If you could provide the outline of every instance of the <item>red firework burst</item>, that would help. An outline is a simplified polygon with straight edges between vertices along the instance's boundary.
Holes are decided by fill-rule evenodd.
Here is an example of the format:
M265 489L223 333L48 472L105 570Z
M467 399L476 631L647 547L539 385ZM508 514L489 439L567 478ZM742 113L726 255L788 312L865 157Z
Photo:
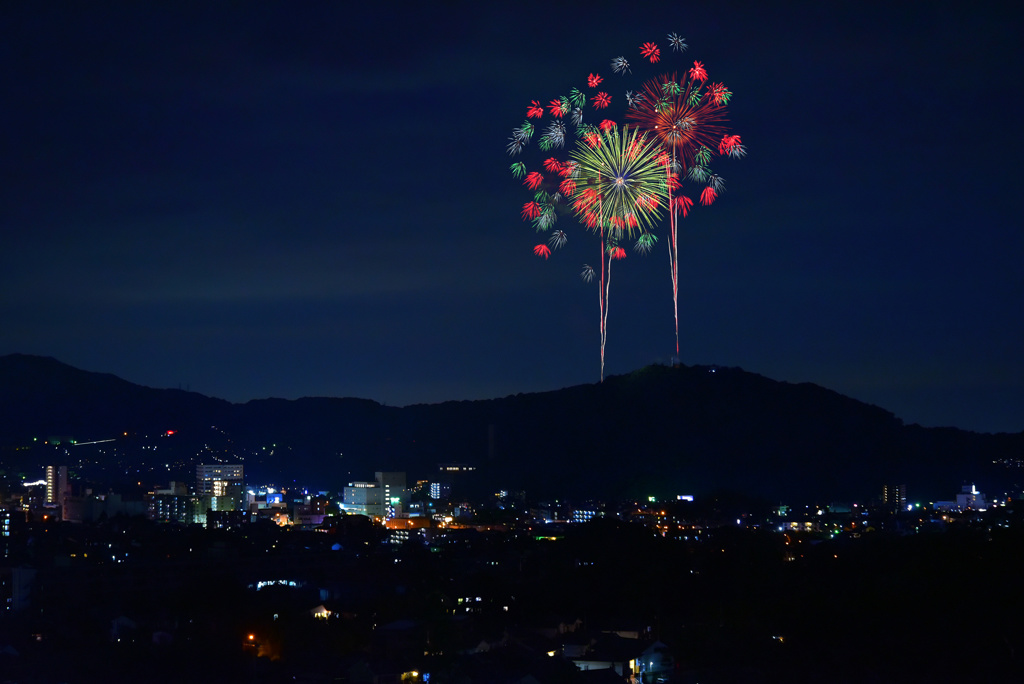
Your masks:
M690 69L689 73L692 80L703 82L707 80L708 76L704 65L699 61L695 61L694 66Z
M603 109L608 107L611 102L611 96L605 92L599 92L594 97L592 102L594 109Z
M676 74L659 76L647 82L641 92L643 97L636 107L627 110L626 116L643 130L654 134L667 151L673 151L686 168L694 165L694 156L701 147L715 150L725 132L726 111L704 96L692 105L694 91L700 86L690 79L679 84ZM677 89L666 84L679 85Z
M556 158L550 157L543 162L543 167L548 171L554 173L561 173L562 167L562 162Z
M551 249L547 245L543 244L537 244L533 249L534 254L538 256L543 257L546 261L551 253Z
M592 88L596 88L603 80L603 78L596 74L590 73L587 80L588 87Z
M741 144L740 135L727 135L722 138L718 148L720 154L724 155L729 153L732 149Z
M613 129L617 127L616 123L613 121L608 119L604 119L599 125L599 126L603 131L608 132Z
M717 197L717 193L712 187L708 186L703 191L700 197L700 203L705 206L710 206Z
M672 199L673 208L681 213L685 218L694 204L689 197L680 194Z
M531 103L527 110L526 118L542 118L544 113L543 107L541 106L539 101L535 100L531 100Z
M531 172L524 179L523 183L528 186L531 190L535 190L543 183L544 179L543 175L539 172Z
M549 102L548 108L553 117L562 118L563 114L562 103L560 99L554 99Z
M657 63L660 59L660 50L656 44L651 42L646 42L640 47L641 53L644 57L649 59L651 63Z
M542 210L539 204L534 200L523 205L522 214L524 220L531 220L540 216Z
M609 256L614 260L620 260L626 258L627 254L624 249L620 246L611 249Z
M728 101L732 94L722 83L713 83L709 89L709 96L715 104L721 106L729 103Z

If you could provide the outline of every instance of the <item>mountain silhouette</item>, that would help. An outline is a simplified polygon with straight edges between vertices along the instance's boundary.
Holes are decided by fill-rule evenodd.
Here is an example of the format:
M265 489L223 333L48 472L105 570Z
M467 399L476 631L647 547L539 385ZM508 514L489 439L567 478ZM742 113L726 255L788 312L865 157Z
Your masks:
M524 491L532 497L608 498L669 497L729 490L772 500L831 501L865 500L878 494L884 484L906 484L909 497L926 500L949 498L966 482L993 494L1021 491L1024 433L989 435L955 429L908 426L891 413L813 384L780 382L737 368L713 366L651 366L595 384L486 400L392 407L368 400L344 398L263 399L237 404L181 390L145 388L114 376L76 369L52 358L15 354L0 357L0 460L8 468L30 468L55 457L44 450L23 448L55 435L82 441L175 431L175 438L160 445L180 463L202 462L216 433L218 458L245 462L249 481L298 482L313 488L339 490L351 481L372 479L374 471L405 470L410 480L439 478L439 464L466 464L476 469L458 477L478 495L502 489ZM144 461L149 457L125 444L120 453ZM178 479L195 476L186 464Z

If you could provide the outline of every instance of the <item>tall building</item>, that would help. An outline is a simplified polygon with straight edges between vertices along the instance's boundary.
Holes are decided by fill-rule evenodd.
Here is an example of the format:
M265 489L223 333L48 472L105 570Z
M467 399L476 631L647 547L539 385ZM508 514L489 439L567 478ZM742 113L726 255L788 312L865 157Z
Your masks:
M196 486L196 496L223 496L228 494L228 486L237 485L240 489L244 482L244 466L240 464L218 464L210 465L203 464L197 465Z
M905 510L907 500L905 484L894 485L892 484L887 484L883 486L882 497L883 504L890 510L895 511Z
M397 513L401 513L403 504L407 502L406 481L406 472L375 472L375 479L382 489L382 495L385 517L390 517Z
M55 466L51 465L46 467L46 485L45 506L48 508L56 508L58 512L58 517L63 519L63 514L64 500L68 493L68 479L67 466Z

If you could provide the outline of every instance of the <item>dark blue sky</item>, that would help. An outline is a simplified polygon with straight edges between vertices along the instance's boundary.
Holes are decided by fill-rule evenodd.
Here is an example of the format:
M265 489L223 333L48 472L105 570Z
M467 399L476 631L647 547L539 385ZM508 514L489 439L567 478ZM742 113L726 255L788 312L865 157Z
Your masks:
M594 382L598 375L597 289L577 277L583 262L594 262L597 241L568 220L569 245L546 262L530 253L538 238L518 214L528 195L508 171L505 143L531 99L550 100L621 55L675 31L686 37L690 51L665 67L684 68L697 58L734 92L729 124L750 151L744 160L715 163L728 188L714 206L694 212L682 225L680 252L681 361L736 366L780 380L816 383L885 408L909 422L991 431L1024 430L1024 243L1020 215L1021 16L997 3L816 3L437 3L352 9L348 3L73 3L9 2L0 7L0 68L3 181L0 185L0 353L35 353L153 387L182 387L235 401L266 397L357 396L392 404L495 397ZM615 264L608 326L607 373L617 375L669 357L675 349L664 236L656 251Z

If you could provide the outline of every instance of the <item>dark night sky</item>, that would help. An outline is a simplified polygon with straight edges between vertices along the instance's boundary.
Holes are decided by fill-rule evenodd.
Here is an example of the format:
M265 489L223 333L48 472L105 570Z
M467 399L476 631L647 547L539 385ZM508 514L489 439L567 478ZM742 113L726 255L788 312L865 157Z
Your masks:
M565 219L570 244L546 262L530 253L538 238L518 214L529 194L509 173L505 142L531 99L550 100L621 54L639 61L637 46L675 31L686 37L690 51L666 64L682 70L697 58L735 93L729 121L750 152L744 160L715 162L728 190L712 207L696 211L683 223L680 262L681 361L736 366L779 380L816 383L888 409L908 422L991 431L1024 430L1024 244L1020 216L1021 17L996 2L861 2L701 3L687 2L418 3L414 5L327 3L69 3L5 2L0 9L0 160L0 353L35 353L153 387L183 387L236 402L262 397L355 396L395 404L495 397L594 382L598 375L597 295L577 274L598 252L595 238ZM665 239L656 251L615 264L609 321L607 372L614 375L670 358L674 348Z

